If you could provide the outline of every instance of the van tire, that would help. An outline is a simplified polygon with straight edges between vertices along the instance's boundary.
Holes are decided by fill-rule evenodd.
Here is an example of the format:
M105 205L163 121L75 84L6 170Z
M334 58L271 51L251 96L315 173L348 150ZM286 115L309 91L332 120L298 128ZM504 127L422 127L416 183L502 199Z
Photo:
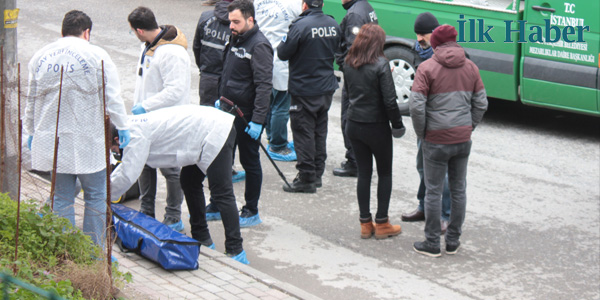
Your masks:
M384 54L390 62L390 66L392 70L392 74L398 98L397 99L401 114L407 116L409 115L408 102L410 92L415 76L416 70L415 66L418 55L413 50L406 47L398 46L393 46L385 49Z

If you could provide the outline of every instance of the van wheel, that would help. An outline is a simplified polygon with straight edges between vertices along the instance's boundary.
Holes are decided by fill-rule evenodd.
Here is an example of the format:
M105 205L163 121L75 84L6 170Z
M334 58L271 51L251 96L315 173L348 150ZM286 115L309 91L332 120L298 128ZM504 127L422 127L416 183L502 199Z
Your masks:
M384 50L384 54L389 61L396 90L396 93L398 97L397 101L399 105L402 115L408 115L408 101L413 83L415 78L415 70L414 66L415 58L414 52L405 47L397 46L391 47Z

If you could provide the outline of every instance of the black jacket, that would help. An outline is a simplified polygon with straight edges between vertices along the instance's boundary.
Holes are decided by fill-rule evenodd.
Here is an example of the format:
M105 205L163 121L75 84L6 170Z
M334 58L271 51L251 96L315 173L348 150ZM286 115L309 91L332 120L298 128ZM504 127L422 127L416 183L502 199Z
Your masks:
M198 22L193 43L193 50L196 63L201 73L217 75L221 74L223 67L223 52L226 43L229 39L231 32L229 26L230 22L228 18L227 6L229 2L221 1L215 5L215 10L203 12Z
M336 61L339 66L343 66L344 60L361 27L365 24L370 23L378 24L377 16L371 5L369 4L367 0L354 0L342 5L348 11L340 24L340 28L342 33L341 39L340 52L336 56Z
M273 58L273 50L270 43L256 25L252 28L240 36L232 35L225 48L223 71L219 81L219 95L223 96L234 102L242 111L245 115L252 115L252 119L247 121L259 124L264 124L269 109L272 86Z
M393 128L402 128L402 119L396 100L397 96L388 60L381 56L374 64L367 64L356 69L344 64L344 77L347 82L349 99L348 118L353 121L357 122L368 123L391 122Z
M315 96L331 94L338 88L338 83L334 75L333 63L335 54L339 46L340 40L340 29L336 21L331 17L323 14L322 10L318 8L310 8L302 13L290 26L287 36L277 47L278 57L282 60L289 60L289 78L288 91L295 96Z

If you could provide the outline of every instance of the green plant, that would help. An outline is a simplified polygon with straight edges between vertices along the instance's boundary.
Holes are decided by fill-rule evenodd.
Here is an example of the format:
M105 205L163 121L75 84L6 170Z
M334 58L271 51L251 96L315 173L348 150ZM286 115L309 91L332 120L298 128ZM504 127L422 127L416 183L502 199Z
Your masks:
M73 228L69 221L52 213L49 207L45 206L41 208L33 201L22 202L19 226L19 240L18 259L14 261L17 214L17 203L9 198L6 194L0 194L0 272L12 273L13 268L17 270L15 276L21 280L47 290L52 290L62 297L69 299L84 299L86 293L77 287L95 284L94 280L82 283L80 278L98 278L97 273L106 273L105 262L97 259L104 256L101 248L93 244L89 236L83 234L78 228ZM112 285L122 286L124 281L131 282L131 274L119 272L117 267L113 264L113 283L109 282L106 275L107 294L111 292ZM35 295L24 289L13 288L10 295L10 299L38 299ZM103 297L93 293L93 298ZM98 290L95 286L92 290Z

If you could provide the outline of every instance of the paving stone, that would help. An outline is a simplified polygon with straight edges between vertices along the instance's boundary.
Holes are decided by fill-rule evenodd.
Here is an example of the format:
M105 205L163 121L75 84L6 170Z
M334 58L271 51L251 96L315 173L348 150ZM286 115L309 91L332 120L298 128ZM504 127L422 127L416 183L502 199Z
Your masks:
M180 287L184 290L191 293L196 293L204 290L198 285L190 283L189 283L182 286Z
M157 264L146 259L145 259L135 262L139 265L144 267L148 269L150 269L158 267Z
M236 279L233 276L224 272L216 272L212 274L218 278L225 281L230 281Z
M170 291L169 295L177 295L181 292L183 292L182 289L175 285L169 284L164 284L160 286L165 289L165 291Z
M214 294L210 292L206 291L207 292L203 292L196 294L197 298L195 299L212 300L219 300L219 297Z
M160 285L168 283L168 281L160 276L155 274L152 274L148 276L148 280L156 284Z
M278 290L274 289L271 289L266 293L276 298L277 299L285 299L289 297L290 296Z
M183 278L183 279L194 276L194 273L190 271L176 271L172 273L175 274L176 277Z
M211 277L213 278L206 279L206 281L213 284L217 286L222 286L227 284L227 282L215 277Z
M132 267L131 270L140 275L147 276L145 277L152 275L152 273L147 269L143 267L139 266L134 266L136 267Z
M229 285L222 286L222 288L230 293L234 294L235 295L245 292L242 289L232 284L227 284Z
M225 290L213 284L209 283L208 283L206 284L201 285L201 289L202 288L212 293L217 293Z
M236 296L240 298L238 299L249 300L259 300L261 299L249 293L244 293Z
M175 276L165 279L172 284L179 286L183 285L187 283L187 281L181 278Z
M260 297L267 296L268 294L266 292L259 289L256 286L252 285L250 285L252 286L244 290L245 291L255 296Z
M248 283L256 282L257 281L253 278L249 276L242 274L240 274L234 277L237 277L235 278L243 282Z
M178 293L178 296L183 297L183 299L193 300L198 299L194 294L186 291L183 291Z
M160 267L154 267L156 268L151 268L149 271L153 273L163 277L164 278L165 278L169 277L174 276L171 272L165 270Z
M228 300L238 300L239 298L237 296L230 293L226 291L221 292L215 294L223 299Z
M200 286L207 283L206 281L198 277L194 276L195 277L189 277L185 279L188 282L194 285L196 285Z

